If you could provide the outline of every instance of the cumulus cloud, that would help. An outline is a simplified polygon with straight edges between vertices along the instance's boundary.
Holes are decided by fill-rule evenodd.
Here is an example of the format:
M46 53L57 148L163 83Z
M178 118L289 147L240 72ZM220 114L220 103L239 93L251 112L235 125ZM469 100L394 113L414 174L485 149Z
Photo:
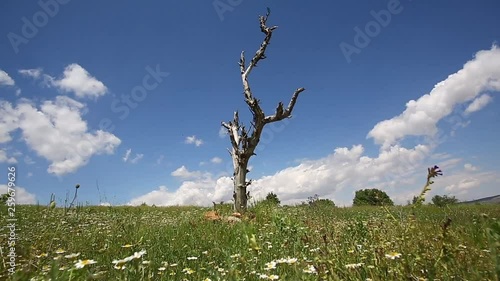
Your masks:
M48 100L42 103L39 109L31 101L24 99L20 100L15 108L9 102L0 102L0 143L12 141L11 132L17 129L21 130L22 140L39 155L50 162L48 169L49 173L60 176L74 171L87 164L90 158L94 155L114 153L114 150L122 141L113 134L99 130L90 132L85 121L81 118L83 104L65 96L58 96L53 100Z
M73 92L77 98L97 98L107 93L108 91L107 87L100 81L94 77L86 70L78 64L73 63L67 66L64 70L62 77L58 79L47 74L43 74L42 68L18 70L20 73L26 76L36 79L43 78L43 82L46 86L55 87L64 92Z
M185 142L187 144L195 144L196 147L197 145L197 147L202 145L203 144L203 140L196 138L196 136L192 135L194 136L190 136L186 137Z
M481 110L483 108L493 100L493 99L490 95L484 94L479 97L475 99L474 100L470 105L466 108L465 113L468 114Z
M29 192L24 188L16 185L15 190L15 196L16 204L36 204L36 196L33 194ZM3 184L1 185L0 186L0 194L4 194L8 192L8 186Z
M201 178L205 175L208 175L205 173L203 173L199 171L190 171L183 165L171 173L172 176L177 177L183 179L197 179Z
M495 46L490 50L484 50L476 53L475 58L465 64L463 68L435 86L430 93L420 97L417 101L413 100L409 101L406 105L406 110L401 114L391 119L380 122L369 132L367 137L374 139L376 144L381 144L383 148L389 147L397 142L407 136L433 136L438 132L437 123L443 118L451 113L456 106L473 100L484 91L500 91L500 49ZM479 109L479 105L484 103L485 98L479 100L473 109Z
M165 186L161 186L154 190L131 200L128 204L131 205L139 205L143 203L152 204L159 206L186 205L208 206L212 204L212 201L218 202L222 201L227 202L232 198L232 183L231 179L227 177L223 177L216 179L213 178L209 175L196 181L184 181L176 191L171 191Z
M15 83L14 80L10 77L8 73L0 69L0 86L4 85L8 86L12 86L16 84Z

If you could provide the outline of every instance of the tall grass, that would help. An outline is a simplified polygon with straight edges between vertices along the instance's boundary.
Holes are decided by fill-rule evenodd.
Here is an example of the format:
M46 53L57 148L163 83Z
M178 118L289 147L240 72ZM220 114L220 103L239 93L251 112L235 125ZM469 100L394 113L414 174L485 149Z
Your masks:
M16 252L18 265L16 275L8 276L5 255L0 262L0 279L23 280L274 280L498 280L499 274L500 227L498 221L500 206L460 205L442 209L430 206L412 207L372 207L336 208L328 205L284 207L268 204L257 204L249 210L256 216L238 223L204 220L204 213L212 209L192 207L79 207L66 212L63 208L50 209L38 206L17 206L18 223ZM3 231L0 243L4 254L7 238ZM231 209L220 205L219 213L230 215ZM1 206L0 211L4 215L7 211ZM7 224L2 215L2 225Z

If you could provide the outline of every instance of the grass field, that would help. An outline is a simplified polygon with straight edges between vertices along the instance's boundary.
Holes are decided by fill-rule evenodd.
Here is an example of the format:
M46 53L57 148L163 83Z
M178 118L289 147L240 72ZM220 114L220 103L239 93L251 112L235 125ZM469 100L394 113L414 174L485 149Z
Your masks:
M500 240L500 205L462 205L449 208L438 208L430 206L413 207L365 207L337 208L329 206L308 206L280 207L267 204L258 204L250 210L256 217L236 223L204 220L204 215L210 208L184 207L79 207L68 212L60 208L50 209L45 206L16 206L16 272L9 280L251 280L498 280L500 273ZM2 259L0 263L0 280L8 279L8 241L9 231L5 226L1 232ZM0 209L3 226L9 225L6 220L7 208L3 205ZM224 205L218 210L223 214L231 214L230 206Z

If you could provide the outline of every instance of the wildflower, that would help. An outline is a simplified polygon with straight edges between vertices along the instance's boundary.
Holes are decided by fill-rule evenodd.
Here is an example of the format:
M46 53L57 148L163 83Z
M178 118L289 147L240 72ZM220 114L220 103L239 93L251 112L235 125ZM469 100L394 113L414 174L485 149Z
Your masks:
M93 260L85 259L87 260L79 260L75 265L75 267L79 269L84 267L88 265L94 264L97 262Z
M125 248L130 248L134 246L135 245L129 244L127 244L120 247Z
M297 258L287 258L286 261L287 264L293 264L297 262Z
M126 268L125 264L116 264L115 263L114 268L120 270L124 270Z
M191 274L195 272L195 271L190 268L185 268L181 271L183 272L190 275Z
M150 261L145 260L143 261L142 262L143 265L147 265L150 264Z
M308 265L306 269L303 270L304 273L308 273L312 274L316 273L316 268L312 265Z
M80 254L81 253L74 253L70 254L63 256L68 259L70 259L78 257Z
M124 264L131 260L132 259L126 258L125 259L117 260L113 260L112 263L115 264L115 269L117 265L118 266L119 266Z
M58 254L62 254L66 252L66 251L60 248L56 250L55 253Z
M208 253L208 251L203 251L202 254L207 255Z
M279 276L275 275L269 275L268 278L270 280L278 280L279 278Z
M38 258L46 257L49 255L46 253L42 253L42 254L35 256Z
M265 264L265 270L269 270L277 268L276 267L276 262L272 261Z
M353 263L351 264L347 264L346 263L345 268L349 269L353 269L361 267L364 264L362 263Z
M142 250L139 252L134 252L134 253L131 257L135 258L133 259L137 259L141 258L145 253L146 255L146 250Z
M209 278L205 278L205 279L202 280L204 281L213 281Z
M166 269L166 267L160 267L159 266L158 271L165 271Z
M386 258L394 260L394 259L399 258L400 258L402 254L400 253L394 252L390 252L390 253L385 255Z
M196 260L199 258L197 257L187 257L187 260Z
M240 254L235 254L230 256L232 258L237 258L241 256Z

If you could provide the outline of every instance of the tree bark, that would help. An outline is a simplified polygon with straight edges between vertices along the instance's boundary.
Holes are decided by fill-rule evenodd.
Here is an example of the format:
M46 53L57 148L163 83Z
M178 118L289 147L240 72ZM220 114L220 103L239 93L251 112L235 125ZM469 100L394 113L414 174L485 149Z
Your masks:
M248 80L248 76L259 61L266 58L265 51L270 41L273 32L278 26L267 27L266 23L270 13L269 8L266 16L259 16L260 30L266 35L264 40L247 67L245 61L244 52L241 53L239 64L241 74L245 100L253 116L252 124L250 131L241 125L239 120L238 111L234 112L233 120L227 123L221 122L222 126L226 128L233 148L229 152L232 158L234 170L233 176L234 188L233 195L235 211L242 213L246 211L248 199L250 195L246 188L252 183L246 180L247 172L248 162L253 155L258 144L264 127L267 124L285 119L290 118L299 94L305 90L304 88L298 88L293 94L287 108L285 109L282 102L278 103L275 114L266 117L259 104L260 101L253 96Z

